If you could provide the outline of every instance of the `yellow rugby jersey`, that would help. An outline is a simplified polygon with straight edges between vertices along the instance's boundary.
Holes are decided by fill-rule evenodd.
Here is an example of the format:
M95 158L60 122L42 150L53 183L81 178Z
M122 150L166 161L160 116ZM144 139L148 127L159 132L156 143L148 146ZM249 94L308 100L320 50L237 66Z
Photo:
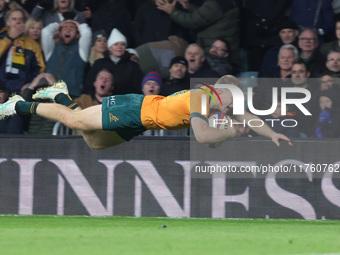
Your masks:
M168 96L166 97L157 95L151 96L145 96L141 110L141 122L146 129L162 129L175 130L187 128L190 126L190 116L202 115L202 95L206 96L206 113L202 116L207 117L210 111L208 95L206 93L203 89L210 91L209 87L202 87L202 89L184 90Z

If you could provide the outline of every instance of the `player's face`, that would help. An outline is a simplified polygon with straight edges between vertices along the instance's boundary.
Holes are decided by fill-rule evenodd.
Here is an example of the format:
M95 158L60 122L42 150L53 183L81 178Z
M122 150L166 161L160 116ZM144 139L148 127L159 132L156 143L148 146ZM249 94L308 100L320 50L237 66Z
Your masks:
M113 75L110 73L106 71L101 71L97 76L97 77L94 83L94 86L97 94L102 97L109 96L111 95L114 87L113 84Z
M290 70L292 67L294 60L294 52L292 50L288 49L284 49L283 51L282 49L280 56L279 55L279 60L278 64L282 70Z
M110 47L109 51L110 49L111 56L117 58L121 57L124 53L126 48L126 44L123 42L118 42L114 44Z
M78 36L78 32L77 28L75 24L71 22L67 22L62 26L61 33L61 38L62 38L64 43L67 44L69 44L73 42Z
M286 28L287 29L282 29L279 33L280 38L284 45L285 44L290 44L294 41L297 36L298 31L294 29L290 29Z
M328 97L322 96L319 99L319 101L320 109L323 110L327 108L331 109L332 107L332 102Z
M324 91L333 87L333 85L334 81L332 77L328 75L325 75L321 77L321 81L320 88L321 91Z
M41 23L39 22L37 22L31 26L28 31L28 36L35 40L38 40L40 38L42 29L43 27Z
M339 72L340 70L340 53L335 52L331 52L333 53L328 54L328 59L326 63L326 66L330 71L335 72Z
M148 81L144 84L143 90L142 90L144 95L159 95L160 89L160 87L157 82L150 80Z
M233 103L233 97L231 92L227 89L220 89L216 91L219 95L221 99L222 103L222 106L220 103L218 99L216 97L217 106L218 104L219 111L225 114L232 113Z
M187 69L186 66L180 63L174 63L169 70L170 75L170 79L181 79L185 77Z
M102 36L98 38L97 39L94 46L96 51L102 53L103 53L108 49L107 42L107 38L103 36Z

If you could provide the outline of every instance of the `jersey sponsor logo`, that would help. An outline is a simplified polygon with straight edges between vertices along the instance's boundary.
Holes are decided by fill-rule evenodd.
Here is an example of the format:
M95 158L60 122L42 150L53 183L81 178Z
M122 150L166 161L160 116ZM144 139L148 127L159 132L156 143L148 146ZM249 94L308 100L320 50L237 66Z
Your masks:
M115 116L110 113L109 114L110 122L114 122L112 121L116 122L119 121L119 118Z
M111 106L116 104L115 100L115 96L110 96L109 99L109 105Z

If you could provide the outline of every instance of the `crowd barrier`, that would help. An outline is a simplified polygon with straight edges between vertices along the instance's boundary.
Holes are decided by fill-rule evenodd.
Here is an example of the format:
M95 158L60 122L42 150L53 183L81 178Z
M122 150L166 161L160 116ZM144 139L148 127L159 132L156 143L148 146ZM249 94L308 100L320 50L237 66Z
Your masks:
M293 147L283 144L278 149L270 140L240 139L226 142L219 150L225 150L225 161L206 158L202 154L201 159L191 158L190 151L191 146L204 146L185 138L141 137L119 146L97 151L89 149L80 137L70 136L39 137L25 136L0 137L0 214L20 214L24 215L41 214L64 215L117 215L146 216L192 217L237 218L286 218L309 219L340 219L340 175L338 165L340 161L340 140L296 140ZM211 167L218 164L220 168L233 165L239 169L247 167L259 170L261 165L261 171L243 172L235 177L232 172L228 170L217 173L217 168ZM288 177L280 172L290 166L292 173ZM279 171L269 171L270 167Z

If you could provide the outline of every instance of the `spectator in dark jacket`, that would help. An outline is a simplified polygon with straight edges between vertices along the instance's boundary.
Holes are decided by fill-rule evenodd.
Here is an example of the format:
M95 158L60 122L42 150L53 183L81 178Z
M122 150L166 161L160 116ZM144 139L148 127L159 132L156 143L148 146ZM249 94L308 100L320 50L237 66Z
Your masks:
M243 6L241 13L241 46L247 50L248 56L248 70L253 71L259 71L265 54L267 51L277 43L277 35L279 31L279 23L285 18L285 14L289 6L290 0L278 0L274 1L262 0L242 0Z
M84 89L84 93L90 93L93 87L92 85L95 80L97 73L104 68L105 68L112 72L114 76L114 80L115 84L114 94L140 93L140 86L143 76L139 66L136 62L130 60L130 54L126 51L127 43L126 37L117 29L113 29L110 36L108 40L108 44L109 52L104 53L104 58L98 59L90 70L86 78L86 81Z
M278 54L280 49L282 45L288 44L292 44L297 47L297 43L298 29L297 25L294 22L287 20L280 22L279 31L279 35L280 41L274 46L267 51L264 57L258 77L267 77L272 73L274 72L278 62Z
M332 31L334 25L333 20L332 0L293 0L292 5L290 9L290 19L296 23L301 29L307 28L311 28L317 30L320 36L327 34Z
M322 72L324 68L324 64L326 61L325 57L322 56L318 48L319 42L317 33L314 30L310 29L306 29L302 30L299 36L298 43L300 51L300 58L306 63L308 71L311 73L311 77L316 77Z
M219 74L211 69L209 65L205 60L203 49L197 44L190 44L187 48L185 52L185 58L188 62L188 78L215 78L219 77Z
M177 24L172 21L168 14L158 9L155 3L156 0L151 0L146 2L137 10L136 17L134 21L134 37L136 46L138 46L150 42L155 42L160 41L167 40L169 36L174 35L180 36L181 38L185 38L185 32L184 28Z
M125 5L126 0L103 0L101 4L98 7L96 11L92 16L92 23L91 27L93 32L102 29L109 35L114 28L118 29L126 37L128 45L133 46L133 35L130 14Z
M31 14L32 17L42 20L45 27L46 26L55 22L60 23L67 19L71 19L81 24L86 22L86 20L83 14L79 12L74 8L75 0L66 0L62 1L58 0L54 0L54 5L53 9L49 9L47 6L42 4L42 3L46 4L48 2L44 1L40 1L40 3L36 5Z
M190 88L190 83L186 77L187 73L188 64L187 60L183 57L178 56L174 58L171 61L169 69L170 76L164 82L164 84L162 90L162 95L167 96L176 92Z
M0 30L6 26L5 17L5 13L9 10L8 3L4 0L0 0Z
M178 24L188 29L194 29L196 31L196 42L203 48L205 53L208 52L213 42L217 39L222 38L230 42L230 61L232 65L237 66L239 65L239 10L236 5L235 1L216 0L204 0L200 6L196 6L188 1L180 1L185 11L175 8L176 1L164 0L158 0L156 1L158 8L169 14L172 20Z

